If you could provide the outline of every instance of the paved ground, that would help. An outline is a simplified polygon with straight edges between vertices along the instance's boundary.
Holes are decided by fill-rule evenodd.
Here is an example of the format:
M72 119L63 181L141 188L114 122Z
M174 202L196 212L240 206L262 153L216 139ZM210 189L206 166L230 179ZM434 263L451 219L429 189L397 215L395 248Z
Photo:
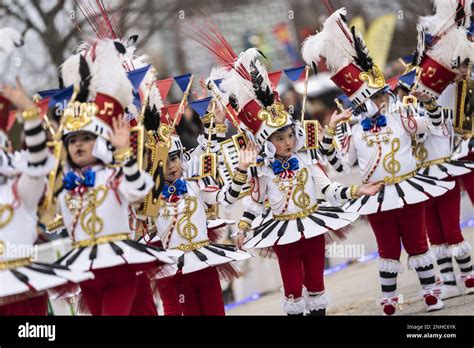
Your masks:
M364 263L354 264L338 272L326 277L326 287L331 300L328 310L328 315L381 315L380 307L376 305L375 299L380 296L378 272L378 258ZM418 297L419 286L418 279L415 272L406 269L407 256L405 252L401 258L405 266L405 272L399 275L398 288L398 293L404 295L405 303L398 314L411 315L425 314L423 304ZM234 308L228 311L228 315L283 315L280 305L282 292L276 291L256 300ZM436 315L474 315L474 294L451 299L445 301L445 309L429 314ZM474 246L474 226L463 230L464 237Z

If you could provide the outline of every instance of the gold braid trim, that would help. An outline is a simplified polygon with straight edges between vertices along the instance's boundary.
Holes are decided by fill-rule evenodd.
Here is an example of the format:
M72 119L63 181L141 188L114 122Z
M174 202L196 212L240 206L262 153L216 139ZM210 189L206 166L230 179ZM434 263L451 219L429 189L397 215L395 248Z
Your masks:
M130 238L128 233L117 233L119 234L115 234L93 238L85 240L75 242L71 245L75 248L86 247L91 247L96 245L125 240L129 240Z
M233 178L236 182L243 184L247 183L247 178L248 180L247 174L241 173L243 172L235 171Z
M33 121L39 119L40 113L40 112L39 108L35 107L27 110L24 110L22 114L25 121Z
M241 220L238 225L238 228L243 231L246 232L250 230L251 228L251 224L249 222L242 220Z
M275 220L283 221L290 220L294 220L298 218L305 218L318 210L318 204L316 204L310 208L300 211L296 213L288 214L283 214L279 215L275 214L273 216Z
M209 240L205 240L203 241L196 242L192 242L189 244L180 244L178 247L174 248L184 252L187 252L195 250L201 248L210 244L210 242Z
M357 192L359 188L359 186L357 185L351 185L350 188L350 194L352 199L355 199L359 197L358 193Z
M0 270L3 270L12 269L25 266L30 264L33 262L31 257L27 257L29 258L11 259L13 260L0 261Z
M422 162L424 163L419 164L419 168L424 168L429 167L431 166L445 163L451 160L451 157L444 157L446 158L442 158L428 161Z

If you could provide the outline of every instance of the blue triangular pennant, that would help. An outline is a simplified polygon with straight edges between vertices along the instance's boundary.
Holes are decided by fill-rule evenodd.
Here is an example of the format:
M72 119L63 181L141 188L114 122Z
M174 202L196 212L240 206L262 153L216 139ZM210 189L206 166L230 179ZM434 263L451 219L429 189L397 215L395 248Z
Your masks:
M142 106L141 104L141 100L138 92L136 91L137 90L133 91L133 97L134 95L133 104L136 106L137 110L140 110Z
M355 106L352 102L347 95L343 94L341 94L337 96L337 98L341 103L344 108L345 109L350 108L354 108Z
M225 92L220 89L220 85L223 80L222 78L220 79L213 80L214 83L216 87L220 90L222 91L220 92Z
M40 95L42 99L45 99L53 96L61 91L60 89L49 89L51 90L47 90L39 91L36 93Z
M206 98L194 101L189 103L189 105L195 112L199 114L200 117L203 117L207 112L208 107L212 99L212 97L208 97Z
M138 89L144 78L150 67L150 65L147 65L147 66L128 72L128 78L132 84L135 90L139 90Z
M412 55L408 55L401 58L401 59L404 63L408 65L412 63L413 59L414 56Z
M190 81L191 73L187 73L189 74L186 74L174 77L174 79L179 86L180 88L183 92L183 94L186 90Z
M283 70L287 76L291 81L296 81L300 78L302 74L305 69L305 66L301 66L301 67L290 68L284 69Z
M415 83L417 74L417 71L414 69L409 72L403 75L399 76L398 80L398 84L408 89L411 89Z
M51 97L51 101L50 99L48 106L53 107L57 106L61 109L67 105L67 104L70 100L73 94L73 87L72 85L68 87L61 89L42 91L38 92L38 94L44 98Z

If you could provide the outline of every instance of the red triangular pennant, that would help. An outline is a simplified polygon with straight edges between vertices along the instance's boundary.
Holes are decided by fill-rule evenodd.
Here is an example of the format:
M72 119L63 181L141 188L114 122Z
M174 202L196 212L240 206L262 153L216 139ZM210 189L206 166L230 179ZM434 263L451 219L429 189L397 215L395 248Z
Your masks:
M268 73L268 76L270 80L273 85L274 89L277 87L280 80L281 79L282 71L274 71L276 72L272 72Z
M17 115L17 113L20 111L16 109L9 112L8 119L6 127L7 132L9 132L13 126L15 122Z
M393 77L388 80L387 79L387 83L390 87L392 91L395 90L396 87L398 82L399 76L394 76L396 77Z
M174 80L173 78L167 78L169 79L159 80L155 82L158 89L160 93L162 100L165 101L166 99L172 84L173 84Z
M179 108L180 103L174 103L176 104L171 104L166 106L162 108L162 111L161 122L170 125L173 121ZM177 116L178 118L175 124L178 125L180 121L182 115L180 112Z

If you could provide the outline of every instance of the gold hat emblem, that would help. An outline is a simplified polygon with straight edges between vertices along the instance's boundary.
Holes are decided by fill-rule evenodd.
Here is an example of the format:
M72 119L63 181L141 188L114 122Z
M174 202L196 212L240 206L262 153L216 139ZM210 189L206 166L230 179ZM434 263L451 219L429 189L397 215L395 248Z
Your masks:
M263 121L265 121L267 125L273 128L280 128L285 126L287 122L288 118L288 113L286 112L283 103L277 102L269 106L261 109L258 113L258 118Z
M75 102L68 105L64 112L64 120L65 128L70 131L76 131L82 129L86 126L92 122L92 118L97 114L98 110L98 106L94 103L85 103Z
M378 67L374 63L373 68L366 72L361 72L359 75L360 80L365 81L366 81L369 87L372 88L381 88L385 86L385 79L382 73Z

